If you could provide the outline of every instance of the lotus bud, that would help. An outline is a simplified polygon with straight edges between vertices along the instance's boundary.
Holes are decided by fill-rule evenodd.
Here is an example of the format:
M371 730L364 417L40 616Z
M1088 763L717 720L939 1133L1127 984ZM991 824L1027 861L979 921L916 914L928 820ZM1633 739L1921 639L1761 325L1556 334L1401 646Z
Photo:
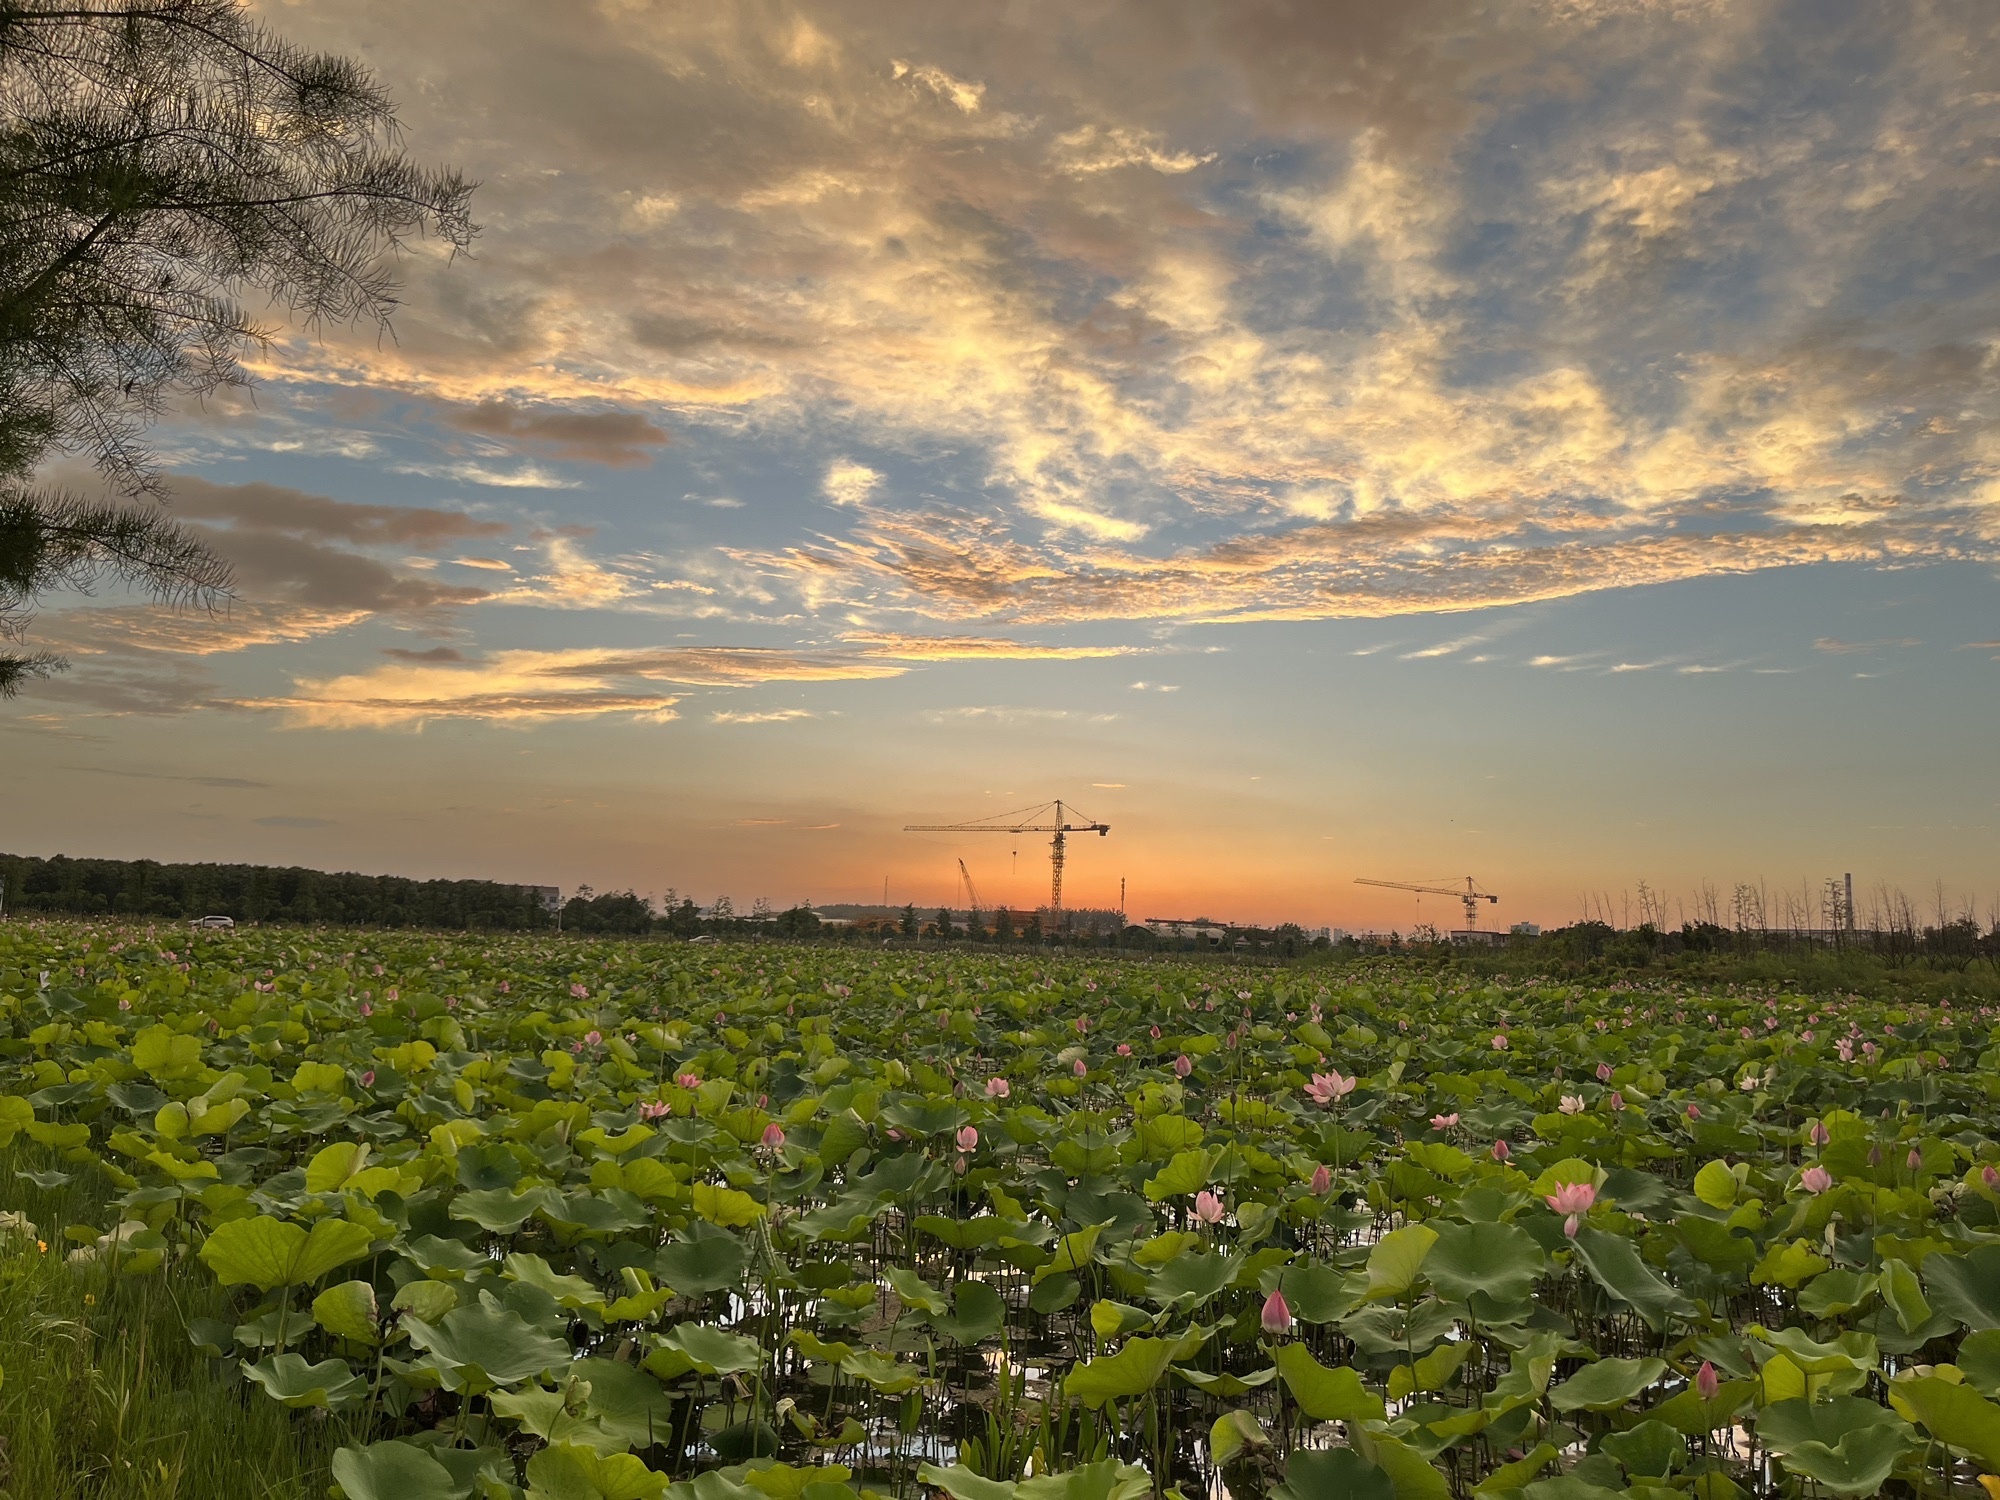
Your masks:
M1173 1069L1177 1076L1184 1079L1192 1073L1193 1065L1189 1057L1185 1054L1180 1054L1173 1063Z
M377 1076L375 1070L370 1069L364 1071L359 1078L360 1085L365 1089L373 1087Z
M1162 1036L1161 1028L1157 1024L1150 1026L1150 1037L1154 1040L1159 1040Z
M772 1151L781 1150L785 1143L785 1134L777 1123L773 1121L766 1125L761 1138L762 1146Z
M1007 1079L996 1076L989 1078L985 1086L985 1095L990 1099L998 1098L1003 1099L1010 1096L1010 1085Z
M1712 1363L1705 1359L1695 1374L1694 1385L1697 1394L1702 1401L1707 1402L1715 1400L1719 1391L1720 1382L1718 1374Z
M1083 1058L1077 1058L1073 1065L1073 1071L1076 1077L1081 1078L1086 1077L1088 1070L1087 1066Z
M1505 1162L1511 1157L1511 1149L1505 1139L1496 1139L1492 1144L1490 1151L1491 1158L1498 1162Z
M1988 1165L1982 1168L1981 1175L1982 1181L1986 1189L1990 1192L2000 1192L2000 1170L1992 1165Z
M1906 1158L1906 1166L1912 1171L1918 1170L1922 1162L1922 1152L1918 1147L1912 1146L1909 1151Z
M1219 1196L1210 1190L1203 1190L1195 1195L1194 1213L1197 1220L1205 1224L1214 1224L1219 1222L1223 1216L1223 1207Z
M1830 1141L1830 1133L1826 1125L1822 1121L1814 1120L1809 1128L1808 1137L1811 1144L1817 1147L1824 1147Z
M956 1137L957 1147L963 1152L971 1152L976 1148L979 1140L979 1134L976 1128L970 1125L966 1125L958 1130Z
M1294 1318L1280 1290L1274 1290L1263 1306L1261 1317L1262 1327L1267 1334L1277 1336L1288 1332L1294 1324Z
M1871 1146L1868 1160L1870 1167L1879 1167L1883 1161L1883 1154L1879 1143Z
M1626 1102L1623 1097L1622 1091L1615 1090L1610 1093L1607 1101L1610 1109L1615 1112L1622 1111L1626 1108Z
M1685 1115L1689 1121L1694 1121L1700 1118L1700 1110L1698 1104L1691 1102L1686 1106Z
M1597 1066L1595 1071L1599 1082L1609 1082L1613 1075L1613 1070L1607 1062L1600 1062Z
M1310 1190L1316 1195L1324 1195L1330 1190L1332 1179L1331 1170L1324 1164L1319 1164L1312 1175L1310 1182Z
M1825 1191L1833 1185L1831 1175L1824 1167L1816 1165L1806 1169L1801 1175L1801 1186L1808 1192L1816 1195Z
M1132 1048L1130 1044L1124 1043L1119 1043L1116 1048L1116 1054L1121 1057L1130 1057L1132 1054Z

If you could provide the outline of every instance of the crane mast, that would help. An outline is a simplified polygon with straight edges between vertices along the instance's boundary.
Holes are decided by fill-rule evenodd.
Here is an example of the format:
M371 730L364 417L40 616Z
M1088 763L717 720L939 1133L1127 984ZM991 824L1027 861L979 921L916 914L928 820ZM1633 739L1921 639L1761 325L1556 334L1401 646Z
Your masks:
M1052 835L1050 847L1051 873L1051 913L1060 914L1063 909L1063 874L1066 861L1066 840L1069 833L1096 832L1100 837L1108 835L1110 825L1087 819L1059 799L1052 803L995 816L991 818L946 825L905 825L904 831L927 831L965 833L1048 833Z

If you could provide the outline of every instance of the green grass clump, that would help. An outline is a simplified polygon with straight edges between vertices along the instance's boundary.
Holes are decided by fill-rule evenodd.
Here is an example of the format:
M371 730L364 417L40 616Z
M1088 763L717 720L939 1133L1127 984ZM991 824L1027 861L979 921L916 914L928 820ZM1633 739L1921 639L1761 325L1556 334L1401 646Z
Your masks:
M63 1232L72 1225L109 1228L108 1185L92 1172L44 1190L17 1173L61 1166L50 1154L26 1147L0 1152L0 1210L24 1215L35 1229L0 1230L0 1497L16 1500L285 1500L325 1494L327 1444L315 1440L309 1425L243 1386L230 1369L195 1350L186 1334L186 1318L222 1313L224 1296L204 1267L182 1263L142 1276L120 1275L104 1264L68 1262L75 1245Z

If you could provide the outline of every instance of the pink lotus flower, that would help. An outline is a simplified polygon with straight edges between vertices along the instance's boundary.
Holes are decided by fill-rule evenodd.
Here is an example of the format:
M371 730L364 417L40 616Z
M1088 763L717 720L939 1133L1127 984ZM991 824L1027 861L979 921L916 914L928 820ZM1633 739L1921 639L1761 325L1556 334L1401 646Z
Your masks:
M1185 1054L1180 1054L1175 1060L1172 1066L1177 1076L1184 1079L1192 1073L1193 1065L1189 1057Z
M361 1004L359 1008L361 1016L365 1018L370 1017L374 1014L374 1009L371 1003L364 1000Z
M1600 1082L1609 1082L1613 1075L1613 1070L1607 1062L1600 1062L1595 1069L1596 1076Z
M1218 1195L1209 1190L1202 1190L1195 1195L1194 1206L1194 1215L1199 1222L1212 1225L1220 1222L1224 1213L1222 1202Z
M1914 1146L1909 1149L1906 1159L1906 1165L1912 1172L1920 1168L1922 1161L1922 1153L1920 1149Z
M1832 1186L1833 1178L1823 1166L1815 1165L1804 1170L1801 1175L1801 1186L1808 1192L1816 1195L1824 1192Z
M1854 1054L1853 1042L1847 1038L1841 1038L1836 1043L1838 1055L1842 1062L1852 1062Z
M642 1120L649 1121L671 1114L671 1105L663 1101L642 1101L638 1107L638 1112Z
M1989 1192L2000 1192L2000 1170L1990 1164L1981 1169L1981 1178L1984 1185Z
M1003 1077L994 1076L988 1079L984 1091L987 1098L992 1099L998 1098L1003 1099L1009 1097L1010 1087L1008 1080Z
M1154 1040L1159 1040L1162 1036L1161 1028L1157 1024L1150 1026L1150 1037Z
M502 980L498 986L498 991L503 994L509 993L511 989L511 985L509 981Z
M1566 1215L1587 1212L1595 1203L1596 1187L1590 1182L1571 1182L1559 1185L1556 1192L1545 1197L1545 1202L1555 1212Z
M1295 1320L1280 1290L1274 1290L1264 1304L1261 1315L1261 1323L1265 1333L1275 1337L1288 1332L1293 1326Z
M1329 1107L1339 1099L1353 1092L1358 1082L1357 1077L1344 1077L1336 1069L1324 1074L1314 1073L1304 1091L1321 1107Z
M1116 1055L1123 1057L1129 1057L1133 1054L1131 1044L1121 1043L1116 1046Z
M1461 1116L1456 1112L1442 1113L1431 1117L1430 1126L1433 1130L1442 1131L1457 1127Z
M1622 1091L1614 1090L1609 1095L1606 1102L1611 1110L1615 1112L1623 1111L1626 1107L1626 1102L1623 1097Z
M1331 1170L1324 1164L1320 1164L1315 1169L1310 1180L1310 1191L1316 1195L1323 1195L1330 1190L1332 1179Z
M978 1146L979 1134L976 1128L968 1124L960 1128L956 1134L956 1144L961 1152L971 1152Z
M1086 1077L1088 1070L1087 1063L1081 1058L1077 1058L1073 1065L1073 1071L1076 1077L1081 1078Z
M1490 1151L1491 1158L1498 1162L1505 1162L1511 1157L1511 1149L1505 1139L1496 1139L1492 1144Z
M1495 1034L1491 1040L1492 1049L1498 1051L1506 1051L1509 1047L1508 1038L1503 1034Z
M587 998L589 993L587 987L580 983L572 983L569 989L569 993L572 998Z
M1808 1139L1813 1146L1820 1147L1827 1145L1830 1139L1830 1134L1826 1125L1822 1121L1816 1120L1811 1123L1808 1133Z
M680 1087L691 1090L698 1089L702 1082L698 1074L691 1072L684 1072L676 1075L674 1082Z
M594 1029L586 1033L583 1039L586 1045L592 1047L600 1046L604 1040L601 1031Z
M1691 1102L1686 1106L1685 1115L1688 1120L1694 1121L1699 1119L1701 1114L1698 1104Z
M761 1145L768 1150L781 1150L785 1143L785 1134L777 1122L771 1121L764 1129L761 1139Z
M370 1069L362 1072L359 1077L359 1083L364 1089L373 1087L377 1076L374 1070Z
M1720 1382L1718 1374L1711 1361L1704 1360L1696 1373L1694 1380L1694 1388L1699 1398L1704 1402L1714 1401L1719 1391Z
M1565 1215L1564 1234L1573 1239L1577 1233L1582 1215L1590 1210L1595 1201L1596 1189L1592 1183L1573 1183L1561 1184L1556 1193L1546 1196L1545 1201L1553 1211Z
M1569 1115L1581 1114L1585 1108L1585 1102L1581 1096L1563 1095L1559 1102L1559 1111L1564 1114Z

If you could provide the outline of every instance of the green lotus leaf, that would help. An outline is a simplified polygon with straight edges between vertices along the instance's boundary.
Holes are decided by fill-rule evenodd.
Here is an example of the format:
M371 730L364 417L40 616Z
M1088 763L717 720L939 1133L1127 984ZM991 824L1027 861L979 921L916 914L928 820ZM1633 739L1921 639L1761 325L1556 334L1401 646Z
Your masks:
M372 1345L379 1341L378 1306L374 1287L366 1281L355 1280L333 1285L318 1295L312 1303L312 1313L319 1326L338 1337L353 1342Z
M336 1408L354 1402L368 1393L368 1383L357 1375L347 1361L336 1358L310 1364L301 1355L287 1352L275 1355L259 1363L243 1365L243 1374L285 1405L295 1408Z
M1878 1279L1878 1286L1883 1299L1894 1313L1902 1330L1907 1333L1914 1333L1933 1316L1933 1311L1924 1295L1917 1275L1907 1262L1897 1258L1884 1259Z
M1964 1376L1967 1383L1988 1397L2000 1395L2000 1330L1982 1330L1968 1335L1963 1339L1954 1361Z
M1423 1273L1442 1297L1463 1303L1480 1293L1496 1303L1511 1302L1530 1295L1548 1260L1538 1244L1522 1228L1509 1223L1481 1222L1438 1225L1436 1242L1421 1262Z
M1138 1500L1152 1491L1152 1479L1142 1468L1106 1460L1059 1473L1013 1482L986 1479L960 1463L944 1468L926 1463L918 1467L918 1483L939 1488L955 1500Z
M1270 1447L1270 1439L1252 1413L1241 1410L1232 1410L1215 1419L1211 1426L1208 1442L1209 1461L1218 1468L1224 1468L1231 1464L1248 1449Z
M1286 1461L1284 1482L1272 1491L1273 1500L1395 1500L1398 1492L1388 1472L1352 1448L1296 1449Z
M1218 1153L1200 1149L1178 1151L1160 1171L1146 1181L1144 1191L1146 1198L1156 1203L1191 1196L1207 1186L1212 1180Z
M900 1395L920 1385L924 1377L921 1367L902 1363L872 1350L860 1350L842 1359L839 1366L842 1372L862 1381L884 1395Z
M884 1274L904 1306L924 1314L943 1314L948 1305L942 1293L924 1281L914 1272L902 1267L884 1267Z
M703 1375L747 1373L757 1370L763 1361L763 1349L754 1341L711 1326L683 1322L661 1337L663 1346L681 1351L692 1361L695 1369Z
M647 1449L665 1441L671 1430L673 1397L653 1376L637 1366L614 1360L593 1358L576 1361L569 1369L573 1377L589 1383L587 1408L604 1432L635 1449Z
M1980 1246L1959 1257L1933 1252L1922 1263L1924 1285L1932 1305L1976 1331L2000 1328L2000 1243Z
M560 1306L573 1310L587 1309L602 1310L605 1304L603 1293L584 1278L556 1273L542 1256L517 1253L506 1256L501 1272L507 1279L532 1286L545 1293Z
M470 1488L457 1483L450 1471L424 1450L404 1441L383 1441L360 1448L340 1447L331 1461L332 1476L348 1500L462 1500Z
M590 1447L569 1443L544 1447L527 1461L528 1500L657 1500L665 1494L669 1478L648 1468L640 1459L629 1454L600 1454Z
M1875 1494L1912 1437L1907 1426L1889 1411L1874 1402L1853 1397L1835 1397L1828 1401L1786 1400L1762 1408L1757 1415L1758 1437L1774 1452L1782 1456L1788 1468L1809 1477L1838 1494Z
M687 1240L671 1243L661 1248L654 1257L654 1268L662 1283L684 1296L697 1296L737 1285L748 1263L748 1253L741 1241L733 1235L697 1224Z
M1180 1350L1181 1340L1173 1338L1133 1337L1127 1339L1115 1354L1099 1357L1073 1367L1064 1378L1064 1396L1088 1407L1101 1407L1107 1403L1144 1394L1156 1386Z
M533 1326L517 1312L500 1304L490 1293L482 1292L476 1303L454 1309L433 1325L411 1315L404 1319L412 1343L433 1357L428 1361L450 1389L477 1394L501 1385L510 1385L569 1364L572 1352L568 1344Z
M1165 1306L1182 1305L1195 1309L1233 1283L1244 1262L1243 1256L1211 1252L1181 1255L1169 1262L1147 1282L1145 1295L1150 1300Z
M1367 1264L1367 1297L1372 1300L1400 1299L1415 1287L1426 1259L1439 1237L1438 1232L1423 1224L1410 1224L1383 1236L1371 1250Z
M461 1146L455 1156L455 1176L460 1185L469 1191L482 1192L511 1190L524 1174L522 1164L514 1153L503 1141L480 1141Z
M1550 1401L1557 1409L1565 1412L1578 1410L1605 1411L1621 1408L1659 1381L1666 1368L1665 1361L1655 1358L1607 1358L1588 1365L1550 1392Z
M522 1189L498 1187L479 1191L462 1192L452 1199L449 1210L450 1218L475 1224L491 1233L510 1234L517 1232L527 1220L561 1200L554 1190L545 1184Z
M1971 1453L1988 1472L2000 1472L2000 1406L1984 1398L1969 1386L1950 1382L1936 1375L1892 1381L1888 1391L1892 1407L1905 1418L1918 1422L1940 1441Z
M763 1218L767 1211L767 1207L747 1193L726 1186L709 1183L695 1183L690 1190L695 1211L705 1220L720 1227L745 1227Z
M947 1337L962 1345L971 1346L999 1333L1004 1325L1005 1305L998 1293L986 1282L967 1279L959 1282L953 1288L954 1312L933 1316L932 1326Z
M1305 1413L1314 1420L1355 1422L1384 1419L1386 1411L1382 1398L1364 1388L1359 1374L1351 1368L1322 1366L1301 1343L1286 1343L1275 1350L1275 1362L1288 1389Z
M1684 1436L1668 1424L1657 1420L1646 1420L1624 1431L1606 1434L1601 1441L1602 1450L1618 1460L1633 1477L1664 1478L1686 1462L1690 1451Z
M1703 1204L1720 1209L1727 1209L1736 1202L1741 1185L1733 1170L1726 1162L1716 1160L1708 1163L1697 1172L1693 1185L1695 1195Z
M1656 1274L1640 1257L1635 1243L1622 1237L1583 1225L1573 1241L1579 1256L1594 1279L1611 1295L1633 1307L1650 1327L1660 1331L1672 1317L1691 1317L1694 1312L1693 1304Z
M202 1246L201 1257L224 1285L252 1284L263 1290L311 1283L330 1270L364 1256L375 1242L371 1230L344 1219L320 1219L308 1230L289 1222L265 1216L231 1220L216 1227Z

